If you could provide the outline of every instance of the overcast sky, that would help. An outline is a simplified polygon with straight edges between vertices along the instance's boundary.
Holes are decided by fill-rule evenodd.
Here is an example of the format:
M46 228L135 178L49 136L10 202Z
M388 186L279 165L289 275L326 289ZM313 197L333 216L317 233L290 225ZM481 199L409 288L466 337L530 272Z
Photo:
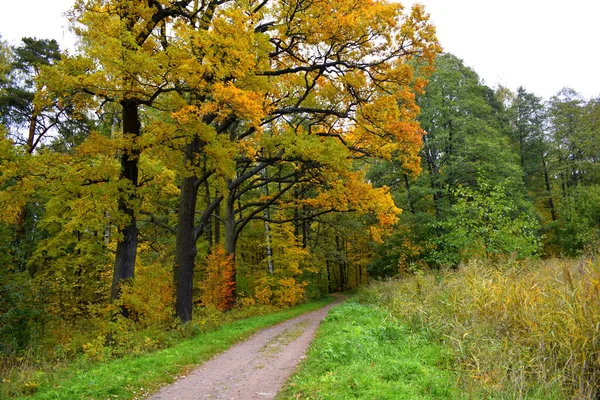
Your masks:
M505 0L501 1L469 0L420 0L431 14L431 18L437 27L439 39L445 51L450 52L461 58L480 75L488 86L504 85L514 90L520 85L539 96L548 98L564 87L571 87L586 97L600 97L600 20L600 0ZM68 31L64 12L70 8L74 0L0 0L0 35L14 45L24 36L35 36L39 38L55 38L65 47L72 46L73 40Z

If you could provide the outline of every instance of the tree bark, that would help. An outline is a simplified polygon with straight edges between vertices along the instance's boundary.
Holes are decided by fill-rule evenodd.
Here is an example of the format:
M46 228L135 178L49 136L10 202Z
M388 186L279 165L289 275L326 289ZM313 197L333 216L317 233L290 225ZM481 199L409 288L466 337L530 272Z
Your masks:
M175 308L177 317L184 323L190 321L192 317L193 295L193 278L195 259L197 253L195 227L195 221L196 205L198 189L198 178L194 176L182 178L178 212L178 219L176 241L174 273L175 287ZM185 157L186 162L192 160L194 156L199 150L199 141L196 137L192 142L186 146Z
M546 190L548 195L548 204L550 209L552 220L552 221L556 221L557 220L557 216L554 204L553 196L552 195L550 182L548 170L546 160L544 155L542 151L541 156L544 170L544 174Z
M221 240L221 232L220 225L221 209L220 202L215 209L214 227L214 243L216 244L220 244ZM219 197L218 191L214 196Z
M39 115L37 108L34 103L32 114L30 118L30 122L28 131L27 148L27 153L32 154L35 148L35 135L37 127L37 119Z
M140 152L135 141L141 134L141 124L139 119L138 106L138 102L125 100L121 102L123 119L123 134L132 136L133 145L131 149L125 149L121 157L121 163L120 180L128 180L132 191L128 192L122 192L119 199L118 208L119 212L129 217L128 224L121 229L121 237L117 244L116 253L111 290L111 301L120 297L120 286L123 280L132 279L134 276L138 239L138 231L136 217L133 203L134 203L137 197L136 193L138 185L139 168L138 165Z
M237 272L235 266L235 254L237 241L235 205L235 194L230 192L230 193L225 202L225 218L224 222L225 238L225 248L227 255L231 257L234 265L232 278L233 288L232 294L234 299L237 297L237 287L236 282Z
M403 175L406 191L407 189L407 197L409 204L409 208L412 215L416 214L416 212L412 196L412 193L408 176L405 172Z
M338 267L340 276L339 277L339 287L341 291L345 291L347 285L346 280L345 262L344 257L343 248L341 247L341 243L340 236L336 234L336 250L338 254Z
M212 222L207 223L206 232L206 236L208 243L208 248L211 250L214 244L213 239L213 235ZM210 188L208 178L204 183L206 202L206 204L210 204L211 202Z
M270 218L269 211L269 207L266 207L263 211L264 221L265 237L266 251L268 271L271 276L274 275L274 270L272 252L271 240L270 225L268 221ZM269 196L268 184L264 186L263 192L265 196ZM267 173L265 168L261 173L264 178L267 179Z
M328 293L332 293L332 277L330 263L329 259L324 260L326 261L327 278L328 286Z

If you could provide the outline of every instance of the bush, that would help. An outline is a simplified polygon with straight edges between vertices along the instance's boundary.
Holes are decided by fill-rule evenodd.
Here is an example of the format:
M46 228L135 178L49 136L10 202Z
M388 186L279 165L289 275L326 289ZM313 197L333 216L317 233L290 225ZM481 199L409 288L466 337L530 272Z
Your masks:
M27 347L37 334L42 332L47 316L44 299L46 294L43 289L34 285L28 273L7 273L0 282L0 356L10 356L22 351Z
M205 275L198 285L202 293L201 299L204 305L214 307L222 311L230 310L234 305L235 301L233 294L235 283L234 272L235 268L232 256L228 256L225 249L222 245L218 245L213 249L212 253L208 256L205 271Z

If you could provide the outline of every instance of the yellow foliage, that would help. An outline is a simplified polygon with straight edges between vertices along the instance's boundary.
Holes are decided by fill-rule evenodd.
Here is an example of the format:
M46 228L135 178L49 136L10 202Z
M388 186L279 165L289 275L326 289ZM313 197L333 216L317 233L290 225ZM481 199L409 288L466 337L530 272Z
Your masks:
M258 304L265 305L274 305L280 307L290 307L300 303L305 300L305 290L307 283L301 279L305 271L316 272L315 268L307 265L310 255L308 249L303 248L294 234L294 229L291 223L273 225L271 233L271 243L273 255L272 259L274 266L274 275L269 275L266 264L262 266L263 270L255 284L253 297Z
M35 188L35 180L32 175L33 175L32 157L23 150L15 145L12 140L8 139L4 127L0 125L0 189L0 222L8 224L15 224L30 195L34 194Z
M259 127L262 120L266 113L263 104L263 96L259 93L243 90L231 84L215 84L214 91L214 96L221 111L225 105L227 109L222 111L227 111L223 116L228 116L230 112L242 119L251 121L252 125Z
M271 305L273 298L273 293L270 282L266 279L262 279L258 284L255 289L255 293L254 297L257 303L263 305Z
M168 324L172 321L173 313L173 288L172 271L166 263L157 262L146 265L139 263L136 267L136 275L132 282L121 285L122 291L121 296L118 301L118 305L126 309L128 313L128 318L137 322L140 327L159 326Z
M299 282L293 277L281 277L265 276L258 281L255 290L254 298L258 304L265 305L274 305L280 307L292 307L304 301L305 297L305 292L306 282Z
M307 282L298 282L293 276L288 278L284 278L278 279L276 287L273 293L275 305L283 307L291 307L299 303L304 300L304 288L307 286Z
M237 301L236 302L236 306L241 308L245 308L253 306L257 304L257 300L253 297L244 296L242 297L238 297Z
M316 197L299 201L300 204L321 209L332 209L338 211L353 211L360 215L365 214L372 214L376 216L379 225L369 227L374 240L381 241L382 235L385 235L392 227L396 223L398 215L401 211L395 204L392 198L388 187L374 188L365 180L363 171L344 173L341 178L331 182L329 187L324 187L320 189L319 193Z
M209 192L227 196L227 180L236 176L240 159L278 158L300 160L289 169L317 165L309 183L319 188L313 198L288 202L292 206L375 216L378 224L367 229L374 240L380 240L395 222L400 211L394 204L387 188L374 188L352 164L356 157L399 157L405 169L418 173L422 131L416 120L415 94L423 90L429 67L440 50L430 18L418 4L406 15L401 4L380 0L348 0L276 1L258 9L255 2L211 2L215 9L206 10L207 2L194 2L188 6L198 8L198 20L173 16L156 26L157 9L176 5L171 1L78 0L70 17L81 42L76 56L65 56L58 66L43 70L42 82L63 101L85 111L111 112L130 101L139 106L142 135L94 133L69 156L41 159L30 165L27 158L14 156L4 164L4 153L15 150L0 143L0 152L6 177L20 177L19 184L0 193L0 220L14 219L25 202L16 195L34 193L30 172L54 164L48 173L57 182L44 189L50 199L41 225L53 236L43 241L32 261L46 264L46 252L59 261L61 275L90 264L92 260L70 257L73 250L104 258L93 268L94 274L108 274L105 259L114 247L115 231L131 222L130 216L118 212L119 198L136 213L139 221L144 217L165 216L167 226L176 224L172 207L178 194L178 179L211 172ZM254 300L288 306L302 300L304 293L303 273L312 269L305 265L309 252L297 243L290 224L273 228L275 273L256 287ZM143 325L166 321L172 288L158 285L162 275L154 275L141 264L132 285L124 287L122 303ZM208 257L205 277L200 284L203 302L223 310L232 307L233 265L220 248ZM129 153L139 155L140 185L121 178L118 156ZM182 161L181 149L197 138L200 149ZM110 232L110 243L102 243L101 235ZM161 294L151 299L149 286ZM268 21L265 33L255 28Z

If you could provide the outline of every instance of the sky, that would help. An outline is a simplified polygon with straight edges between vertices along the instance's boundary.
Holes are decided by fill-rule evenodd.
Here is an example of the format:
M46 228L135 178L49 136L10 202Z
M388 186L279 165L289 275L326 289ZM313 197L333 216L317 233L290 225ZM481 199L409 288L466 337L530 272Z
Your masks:
M444 49L462 59L482 77L487 85L494 87L500 84L514 90L521 86L541 97L549 98L565 87L571 87L587 98L600 96L600 53L598 45L600 38L600 2L596 0L504 0L500 1L480 0L419 0L425 7L437 29L438 39Z
M598 46L600 39L600 0L505 0L501 1L479 0L418 0L425 6L437 28L438 38L445 51L454 54L475 70L488 86L495 87L500 84L514 91L519 86L524 86L528 91L547 99L564 87L571 87L587 98L600 96L600 50ZM68 23L64 13L72 6L73 0L0 0L0 35L11 44L18 44L21 37L55 38L64 48L73 47L74 40L68 30Z

